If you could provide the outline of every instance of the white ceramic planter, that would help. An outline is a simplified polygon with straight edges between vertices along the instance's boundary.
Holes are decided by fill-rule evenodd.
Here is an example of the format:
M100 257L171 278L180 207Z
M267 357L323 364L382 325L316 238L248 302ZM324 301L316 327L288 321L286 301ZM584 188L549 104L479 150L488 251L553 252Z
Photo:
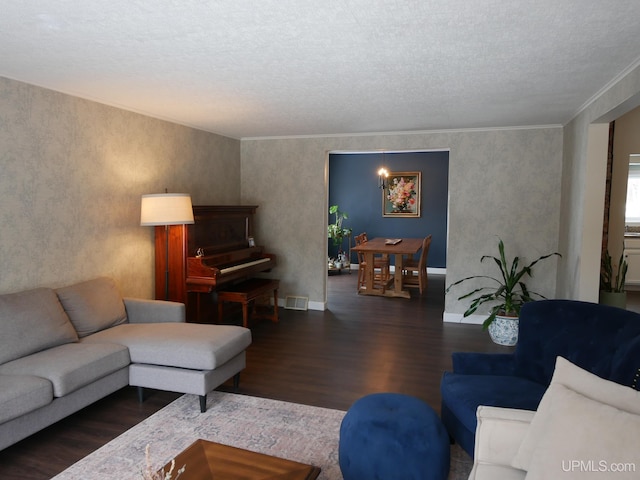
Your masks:
M494 343L506 346L513 346L517 344L518 338L519 317L512 317L496 316L495 320L488 326L489 335Z

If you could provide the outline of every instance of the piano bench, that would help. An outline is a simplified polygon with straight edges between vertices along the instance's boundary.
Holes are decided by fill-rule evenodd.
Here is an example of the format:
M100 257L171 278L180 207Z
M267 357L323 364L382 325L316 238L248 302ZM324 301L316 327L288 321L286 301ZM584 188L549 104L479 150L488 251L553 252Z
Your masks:
M274 305L273 310L273 314L266 317L274 322L278 322L278 297L277 293L279 286L279 279L274 279L253 278L237 284L229 286L228 289L224 289L217 292L218 304L218 319L221 320L223 315L223 306L224 302L233 302L242 304L243 318L243 326L248 327L249 307L249 303L253 301L259 297L273 292Z

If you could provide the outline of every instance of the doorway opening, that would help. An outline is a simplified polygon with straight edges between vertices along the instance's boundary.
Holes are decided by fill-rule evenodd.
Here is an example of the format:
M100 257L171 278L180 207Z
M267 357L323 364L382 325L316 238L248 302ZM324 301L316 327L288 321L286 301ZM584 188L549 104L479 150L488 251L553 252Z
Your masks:
M332 205L338 205L340 211L347 214L342 226L351 229L352 235L350 240L352 247L355 235L366 232L369 239L377 237L392 238L423 238L431 233L432 239L428 257L428 272L445 275L448 231L448 221L449 149L444 150L355 151L333 151L328 154L328 197L327 212ZM418 216L400 216L396 217L384 215L384 189L380 188L378 171L382 165L390 172L420 172L420 211ZM331 257L337 255L337 249L328 240L327 257ZM349 259L352 268L357 270L357 259L354 251ZM333 216L329 215L329 222L333 222ZM345 244L343 250L348 251Z

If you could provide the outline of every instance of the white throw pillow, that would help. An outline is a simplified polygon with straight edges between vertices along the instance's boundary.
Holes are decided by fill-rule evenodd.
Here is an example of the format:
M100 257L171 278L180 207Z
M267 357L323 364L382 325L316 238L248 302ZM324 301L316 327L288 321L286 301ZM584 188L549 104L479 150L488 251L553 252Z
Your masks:
M560 384L550 386L551 425L534 450L525 480L540 480L559 479L563 480L612 479L637 479L640 475L640 416L588 398Z
M635 415L640 415L640 392L628 387L606 380L578 367L562 357L557 357L554 373L550 386L541 401L527 433L512 464L513 467L528 471L539 446L549 442L559 423L555 413L557 396L561 398L560 406L564 407L568 397L575 398L565 394L565 390L569 390L597 404L607 405L623 412ZM603 439L606 434L615 437L620 433L613 429L607 428L602 431ZM580 425L574 425L568 433L578 434L578 441L581 430ZM584 424L597 420L593 418L582 418ZM638 455L638 473L640 477L640 455ZM567 460L581 460L578 458L567 458ZM638 451L638 443L634 447ZM560 385L565 388L555 388ZM561 478L570 478L563 475Z

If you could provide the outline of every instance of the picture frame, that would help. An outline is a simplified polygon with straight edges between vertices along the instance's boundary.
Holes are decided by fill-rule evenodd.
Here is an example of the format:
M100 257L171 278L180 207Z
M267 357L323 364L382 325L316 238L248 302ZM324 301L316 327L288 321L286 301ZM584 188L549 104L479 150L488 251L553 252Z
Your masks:
M421 172L416 171L412 172L390 172L385 186L382 190L382 213L383 217L410 217L417 218L421 216Z
M254 247L256 246L254 237L250 236L248 238L248 243L249 247Z

